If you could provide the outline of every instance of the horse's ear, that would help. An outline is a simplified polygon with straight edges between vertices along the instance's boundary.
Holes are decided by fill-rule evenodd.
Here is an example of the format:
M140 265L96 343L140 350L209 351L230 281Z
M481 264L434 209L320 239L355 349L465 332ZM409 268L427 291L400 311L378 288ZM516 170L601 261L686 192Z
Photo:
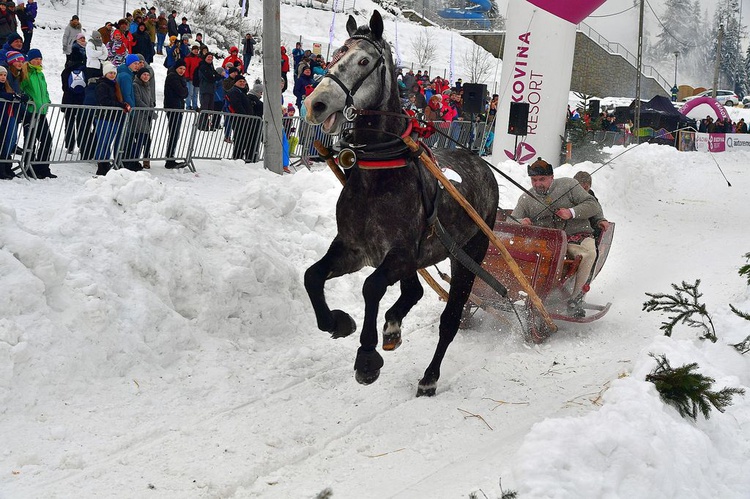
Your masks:
M380 11L375 10L370 20L369 24L372 36L374 40L378 40L382 38L382 35L384 31L384 27L383 20L379 12Z
M349 36L353 36L355 32L357 29L357 24L355 19L351 14L346 24L346 28L349 35Z

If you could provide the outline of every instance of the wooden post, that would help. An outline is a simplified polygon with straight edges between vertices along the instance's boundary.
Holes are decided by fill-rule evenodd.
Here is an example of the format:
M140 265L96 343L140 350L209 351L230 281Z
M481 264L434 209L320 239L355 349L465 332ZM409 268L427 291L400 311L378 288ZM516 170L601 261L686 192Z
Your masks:
M342 184L345 184L346 180L345 176L341 169L329 155L329 151L319 140L315 140L313 144L316 149L319 153L321 157L326 158L326 162L335 175ZM418 273L437 294L442 300L447 301L448 299L448 292L424 269L419 269Z
M556 331L557 327L533 288L521 271L518 265L500 240L471 205L447 178L427 154L423 151L419 157L427 168L467 213L474 222L489 239L492 244L499 250L501 255L523 289L527 294L533 306L540 314L545 322L552 332ZM419 151L419 145L408 136L403 138L404 142L413 152Z

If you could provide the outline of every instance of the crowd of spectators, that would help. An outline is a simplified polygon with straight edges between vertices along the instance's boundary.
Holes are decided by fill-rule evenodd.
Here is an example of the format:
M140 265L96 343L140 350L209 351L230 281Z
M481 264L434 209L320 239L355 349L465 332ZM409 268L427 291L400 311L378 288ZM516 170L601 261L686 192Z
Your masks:
M199 114L196 123L199 130L211 131L224 128L224 141L234 144L233 157L250 162L257 160L260 141L260 128L232 126L231 114L263 116L262 85L258 79L251 84L244 77L254 54L255 38L247 33L240 47L233 46L219 67L214 64L214 54L204 42L201 32L194 35L187 18L183 16L178 24L178 13L174 10L168 15L151 7L135 10L121 19L105 24L87 35L78 16L72 16L63 31L61 47L66 61L61 76L62 104L100 106L121 109L120 115L108 113L92 119L76 107L63 106L65 150L73 155L77 148L82 158L97 161L97 174L105 175L110 169L115 155L112 144L123 143L123 166L134 171L151 168L149 160L137 161L150 156L152 123L156 115L156 79L152 66L156 56L162 56L162 63L168 70L164 85L163 109L224 112ZM27 4L19 3L17 8L0 2L0 59L0 131L6 135L0 153L0 178L13 178L10 159L14 152L19 129L25 133L34 112L38 128L31 158L34 172L38 178L55 178L48 165L52 140L50 129L44 114L50 101L40 50L26 47L31 42L38 5L32 0ZM439 76L430 79L428 71L398 70L397 78L403 107L434 121L451 122L468 118L463 111L463 87L460 79L453 85ZM296 102L281 105L284 116L305 115L303 102L325 74L329 63L321 56L303 48L298 41L289 58L286 47L281 47L280 84L284 93L290 87ZM165 157L173 158L182 125L183 113L169 112ZM485 111L473 118L494 120L498 98L485 98ZM283 137L285 146L300 142L296 128L287 127ZM183 166L170 158L164 166L171 169ZM137 111L125 127L124 114ZM288 168L287 148L283 167Z
M100 106L121 109L120 114L110 112L97 114L95 118L77 107L63 106L64 144L67 153L73 154L77 147L82 158L97 161L97 174L106 174L112 166L114 155L113 144L124 143L124 167L135 171L150 167L150 160L139 162L134 158L149 158L152 124L156 116L156 82L152 65L155 56L160 55L168 72L164 83L164 108L170 110L223 111L262 117L262 86L259 80L248 86L244 75L253 55L255 39L248 33L243 41L242 56L238 47L232 47L220 67L214 65L214 55L203 42L202 33L194 34L186 16L177 23L177 11L157 13L154 6L135 10L121 19L105 24L87 35L78 16L74 14L63 30L61 47L66 61L61 76L62 104ZM0 149L0 178L15 178L11 166L19 131L27 133L33 116L37 125L31 159L36 178L56 178L45 162L49 160L53 141L45 114L50 101L41 51L30 47L37 10L35 0L26 3L0 2L0 123L3 145ZM235 158L255 161L259 142L259 133L244 126L232 133L230 119L226 116L222 127L219 114L201 113L196 121L201 130L214 130L223 127L226 142L235 144ZM183 113L168 113L166 157L173 157L182 124ZM173 168L183 166L170 159L164 167ZM125 127L125 113L136 111Z

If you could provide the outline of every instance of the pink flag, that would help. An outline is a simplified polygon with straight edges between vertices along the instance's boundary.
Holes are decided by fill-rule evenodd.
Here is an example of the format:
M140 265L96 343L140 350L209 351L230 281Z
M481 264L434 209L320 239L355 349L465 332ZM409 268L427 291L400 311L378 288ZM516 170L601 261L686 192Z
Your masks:
M552 14L573 24L577 24L587 17L607 0L526 0L531 4L536 6Z

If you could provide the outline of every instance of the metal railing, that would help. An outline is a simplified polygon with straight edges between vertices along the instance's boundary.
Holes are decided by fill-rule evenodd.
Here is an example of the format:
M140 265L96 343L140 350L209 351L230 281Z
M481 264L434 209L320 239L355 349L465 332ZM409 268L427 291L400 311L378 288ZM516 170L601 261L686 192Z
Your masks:
M126 113L120 108L59 104L43 105L37 113L33 105L0 100L0 110L14 118L0 120L0 135L3 139L0 155L0 178L4 175L5 167L9 166L11 172L29 178L44 178L50 173L48 165L80 163L105 165L105 170L123 168L139 170L150 162L164 162L168 168L186 167L195 172L194 161L230 159L251 163L263 160L263 122L260 117L213 111L135 108ZM338 140L338 136L325 134L320 125L310 125L299 117L284 117L281 124L288 139L291 167L306 166L320 158L312 143L318 139L329 148ZM492 127L482 122L455 121L451 122L434 122L435 129L442 131L424 140L431 148L456 148L455 141L478 152L487 153Z
M580 22L577 29L610 53L619 55L631 64L635 69L637 66L637 57L621 44L616 42L611 42L604 37L585 22ZM653 66L647 65L643 65L641 69L642 75L653 79L666 90L670 91L672 86Z

